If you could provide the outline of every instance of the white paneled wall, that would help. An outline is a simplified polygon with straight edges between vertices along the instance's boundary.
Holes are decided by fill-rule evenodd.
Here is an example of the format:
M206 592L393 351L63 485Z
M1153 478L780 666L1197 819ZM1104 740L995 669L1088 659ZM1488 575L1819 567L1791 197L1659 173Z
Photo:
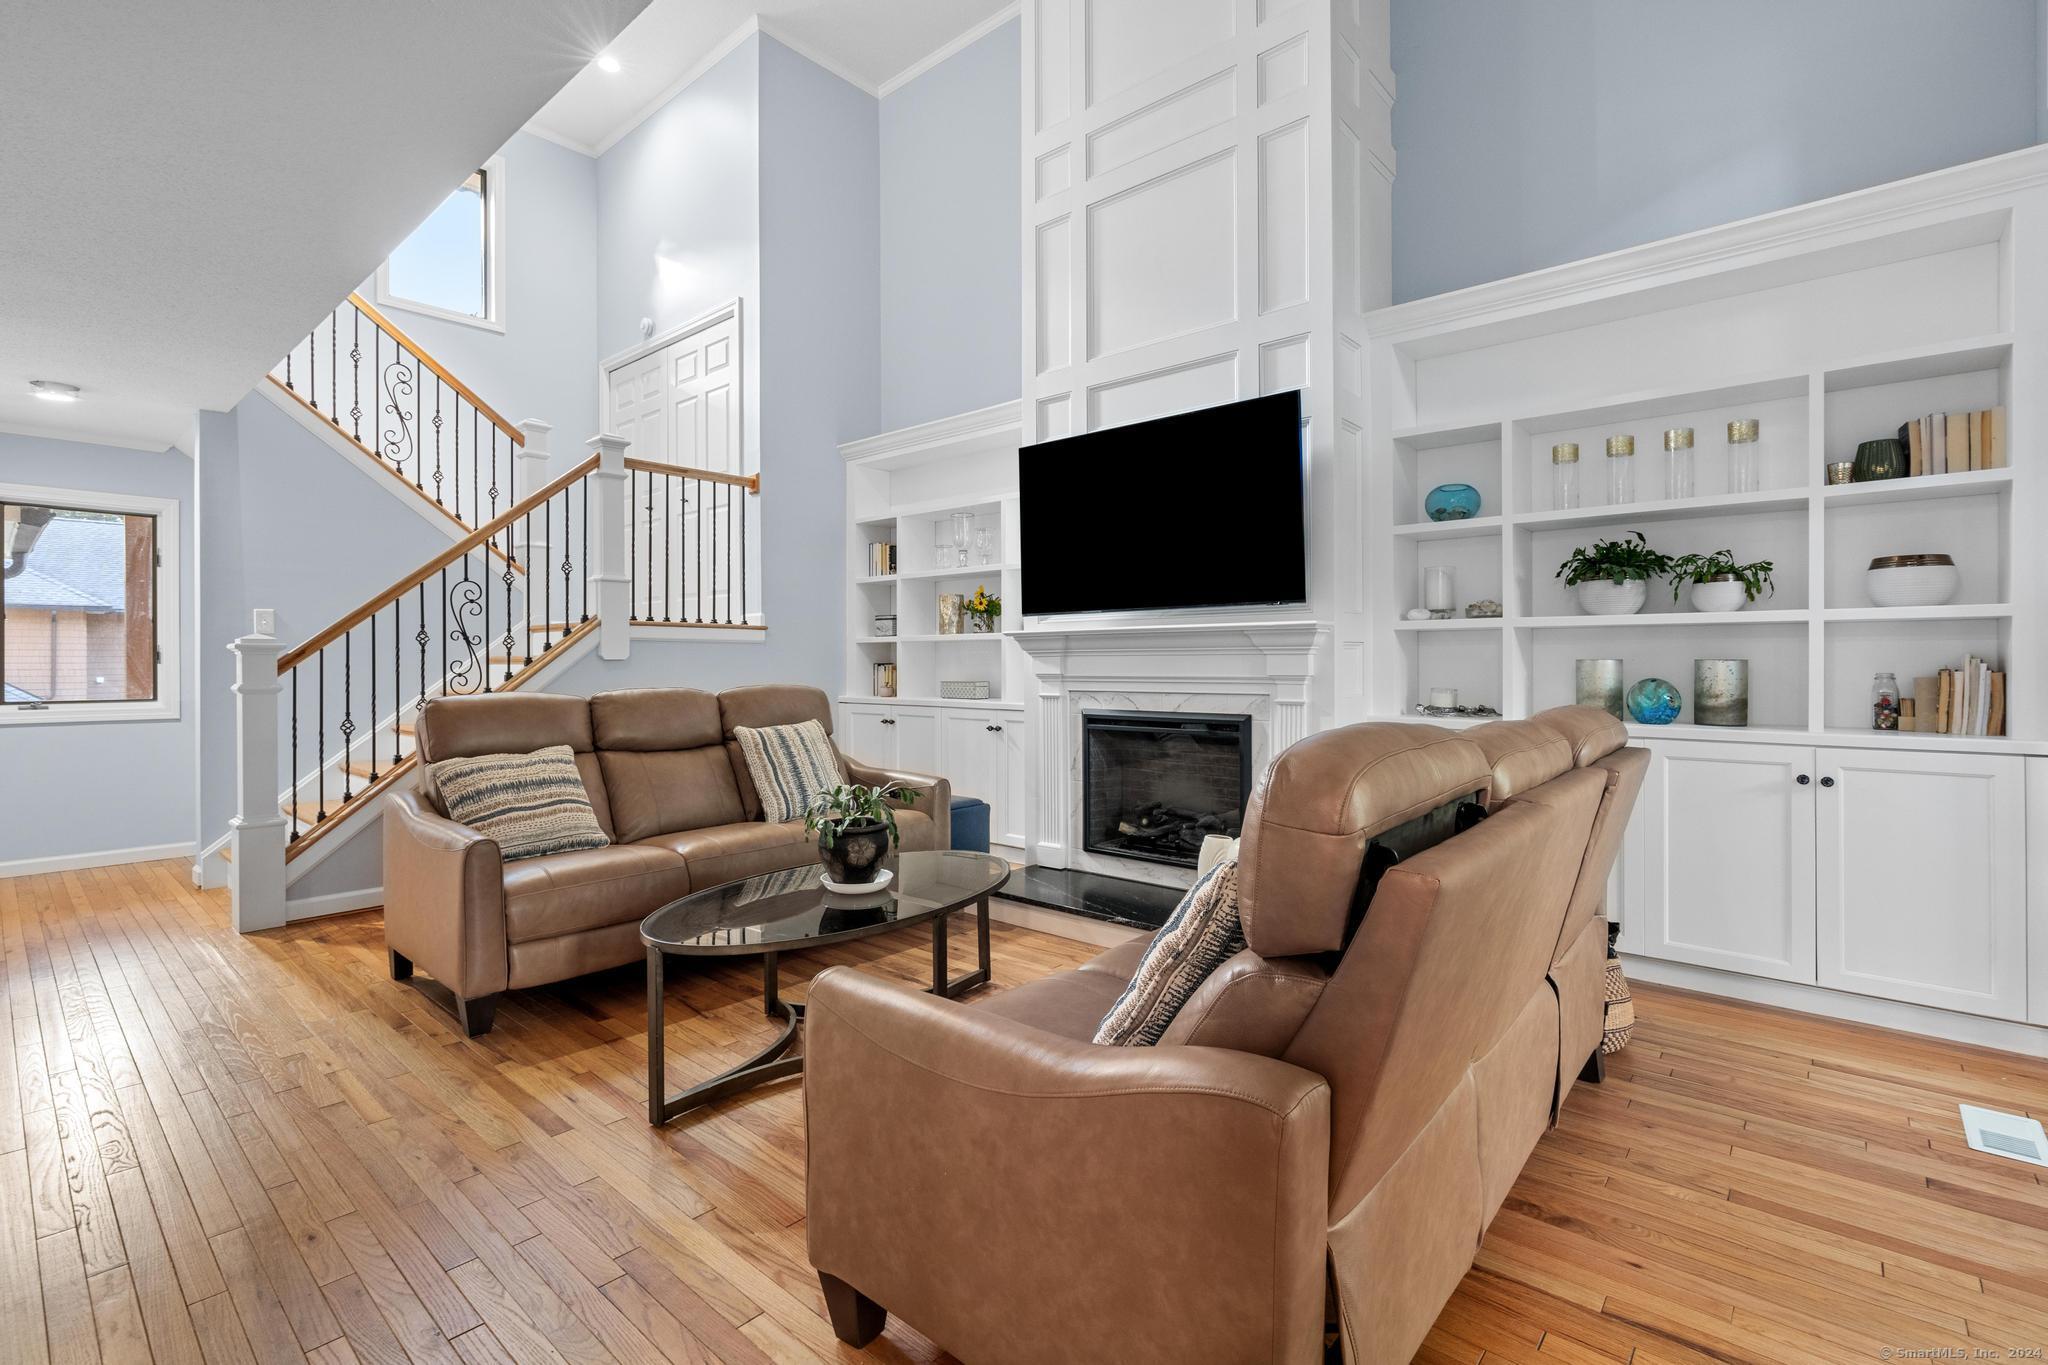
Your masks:
M1024 21L1024 420L1032 442L1276 391L1305 389L1311 490L1311 614L1362 640L1364 603L1339 593L1340 571L1358 541L1366 393L1361 316L1389 299L1392 93L1385 0L1025 0ZM1334 711L1326 662L1318 712Z

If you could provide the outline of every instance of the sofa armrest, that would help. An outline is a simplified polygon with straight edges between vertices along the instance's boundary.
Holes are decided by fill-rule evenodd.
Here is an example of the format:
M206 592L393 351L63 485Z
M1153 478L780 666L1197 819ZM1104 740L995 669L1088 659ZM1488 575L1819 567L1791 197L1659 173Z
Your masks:
M416 790L394 791L386 803L383 821L385 930L388 946L423 968L461 999L477 999L505 990L509 974L501 851L496 842L433 811Z
M888 803L899 809L919 810L928 814L933 822L935 838L934 849L943 850L951 848L950 821L951 789L949 780L945 777L872 767L843 755L850 781L861 785L876 786L891 784L908 789L917 795L914 804L893 798Z
M806 1010L807 1219L810 1260L965 1360L997 1362L1061 1358L1086 1341L1090 1358L1192 1362L1321 1360L1328 1197L1329 1090L1322 1077L1274 1059L1203 1047L1118 1048L1077 1042L847 968L832 968L814 979Z

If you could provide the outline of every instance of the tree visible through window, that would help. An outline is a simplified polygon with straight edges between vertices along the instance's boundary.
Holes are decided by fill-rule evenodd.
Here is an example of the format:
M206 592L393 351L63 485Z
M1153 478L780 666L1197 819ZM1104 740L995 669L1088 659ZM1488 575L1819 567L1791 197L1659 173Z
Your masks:
M389 256L383 288L391 301L481 320L491 320L491 275L495 245L491 240L490 196L494 190L488 169L477 170L465 181Z
M153 700L157 698L156 517L31 504L0 503L0 662L6 705Z

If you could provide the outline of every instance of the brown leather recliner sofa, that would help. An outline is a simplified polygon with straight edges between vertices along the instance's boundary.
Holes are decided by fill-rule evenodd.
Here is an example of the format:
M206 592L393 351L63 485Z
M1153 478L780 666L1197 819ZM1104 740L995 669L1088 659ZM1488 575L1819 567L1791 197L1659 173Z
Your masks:
M816 720L832 731L829 699L815 687L747 686L716 694L688 689L644 689L577 697L519 692L431 699L421 709L416 735L422 762L569 745L601 826L614 843L606 847L503 863L497 843L447 818L429 775L388 800L384 819L385 929L394 978L405 978L416 964L453 992L458 1018L471 1037L490 1029L498 995L644 959L637 926L649 912L696 889L816 861L816 844L799 821L768 824L733 730ZM950 784L943 778L873 769L840 754L847 781L869 784L894 782L916 790L917 800L897 815L902 849L942 849L950 846Z
M1128 943L1083 966L968 1005L842 968L820 974L807 1000L808 1248L841 1339L862 1345L892 1312L973 1365L1066 1361L1320 1362L1327 1309L1349 1362L1408 1362L1473 1259L1485 1229L1601 1037L1602 892L1648 758L1605 711L1570 708L1457 733L1422 725L1367 724L1318 734L1290 748L1264 775L1250 804L1240 858L1240 905L1248 946L1198 988L1155 1048L1098 1047L1092 1031L1133 973L1145 945ZM1487 817L1386 867L1374 839L1413 838L1417 816L1476 800Z

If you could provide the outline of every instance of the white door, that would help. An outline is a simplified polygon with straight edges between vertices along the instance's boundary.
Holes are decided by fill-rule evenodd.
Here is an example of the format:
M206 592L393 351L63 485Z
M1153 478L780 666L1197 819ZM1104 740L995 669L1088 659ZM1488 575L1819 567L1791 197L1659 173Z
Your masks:
M886 707L842 704L834 737L841 751L849 758L865 766L888 769L896 767L896 730L892 708Z
M1814 982L1814 750L1802 747L1725 743L1678 742L1654 746L1643 795L1645 865L1640 923L1631 926L1640 951L1649 956L1793 981Z
M666 426L668 407L665 356L660 351L611 370L609 377L609 431L629 440L628 454L638 458L663 461L667 449Z
M667 367L668 432L671 438L666 455L657 457L674 464L729 473L741 473L740 413L741 403L738 319L732 316L670 344L662 353Z
M2026 839L2024 760L2018 757L1823 748L1818 755L1818 979L1822 985L1919 1004L2020 1020L2026 1013Z
M892 717L896 739L895 767L912 773L938 775L942 773L941 752L940 711L936 708L898 707Z

